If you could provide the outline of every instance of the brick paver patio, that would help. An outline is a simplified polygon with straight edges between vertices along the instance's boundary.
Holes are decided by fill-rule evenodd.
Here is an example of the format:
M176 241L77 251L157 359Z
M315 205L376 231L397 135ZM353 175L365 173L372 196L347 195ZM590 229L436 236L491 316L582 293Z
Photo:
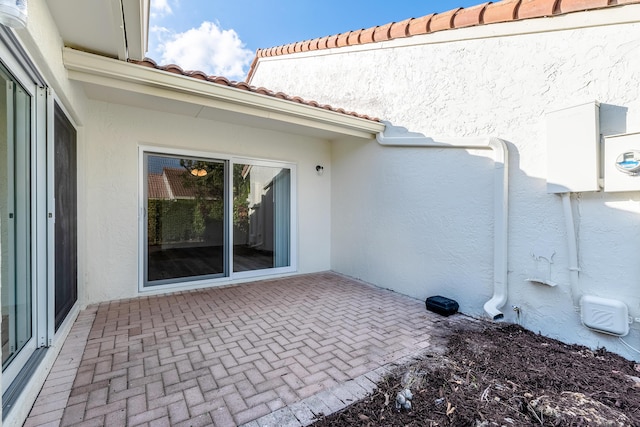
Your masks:
M425 310L423 302L331 273L320 273L243 284L238 286L184 292L103 303L89 308L81 314L68 340L71 350L64 347L25 425L29 427L46 425L83 426L169 426L300 425L309 424L319 412L327 413L345 406L373 389L375 381L389 364L441 344L443 318ZM95 314L79 366L70 366L67 359L79 359L79 344L71 344L73 338L83 341L81 328Z

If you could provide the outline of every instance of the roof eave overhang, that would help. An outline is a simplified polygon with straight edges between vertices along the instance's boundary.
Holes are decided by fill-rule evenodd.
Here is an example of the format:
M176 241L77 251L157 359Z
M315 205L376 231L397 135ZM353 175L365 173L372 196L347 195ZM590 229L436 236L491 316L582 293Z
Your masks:
M126 40L128 58L138 60L144 59L148 44L149 18L150 4L150 0L141 0L137 1L122 1L122 14L124 18L124 36Z
M160 70L154 69L68 48L64 48L63 60L71 80L152 96L238 113L330 132L335 134L352 136L368 139L374 138L377 133L383 131L385 127L382 123L298 103L251 92Z

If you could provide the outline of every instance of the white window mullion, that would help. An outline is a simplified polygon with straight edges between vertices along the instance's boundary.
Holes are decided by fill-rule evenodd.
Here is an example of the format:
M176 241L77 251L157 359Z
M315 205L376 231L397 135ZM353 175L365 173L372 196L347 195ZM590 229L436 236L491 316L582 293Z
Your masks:
M227 160L226 174L225 197L225 232L226 236L225 247L225 272L227 277L231 277L233 273L233 244L234 240L233 221L233 172L234 164L232 160Z
M33 218L33 228L35 232L33 236L34 267L35 297L35 306L44 308L48 306L47 302L48 298L47 245L47 124L47 88L37 87L34 99L35 120L33 120L32 164L33 193L32 203L34 207ZM36 315L34 332L37 342L37 347L49 346L48 326L48 309L34 310Z

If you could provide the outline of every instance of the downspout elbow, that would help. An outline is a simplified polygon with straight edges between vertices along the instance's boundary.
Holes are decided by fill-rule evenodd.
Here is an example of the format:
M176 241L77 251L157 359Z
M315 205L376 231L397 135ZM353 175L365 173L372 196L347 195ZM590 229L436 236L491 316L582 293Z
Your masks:
M504 318L504 314L498 309L505 305L506 301L506 292L501 292L499 293L494 291L494 296L490 300L485 303L483 308L486 314L493 320L499 320Z

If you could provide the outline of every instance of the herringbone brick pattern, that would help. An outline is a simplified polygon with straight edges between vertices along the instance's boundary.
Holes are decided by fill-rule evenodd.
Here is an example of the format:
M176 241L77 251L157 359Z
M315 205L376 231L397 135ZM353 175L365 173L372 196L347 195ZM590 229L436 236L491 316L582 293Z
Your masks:
M100 304L60 424L65 426L118 425L139 426L196 426L203 425L230 426L244 424L429 346L437 316L425 311L423 302L330 273L322 273L244 284L237 286L176 293L168 295L143 297Z

